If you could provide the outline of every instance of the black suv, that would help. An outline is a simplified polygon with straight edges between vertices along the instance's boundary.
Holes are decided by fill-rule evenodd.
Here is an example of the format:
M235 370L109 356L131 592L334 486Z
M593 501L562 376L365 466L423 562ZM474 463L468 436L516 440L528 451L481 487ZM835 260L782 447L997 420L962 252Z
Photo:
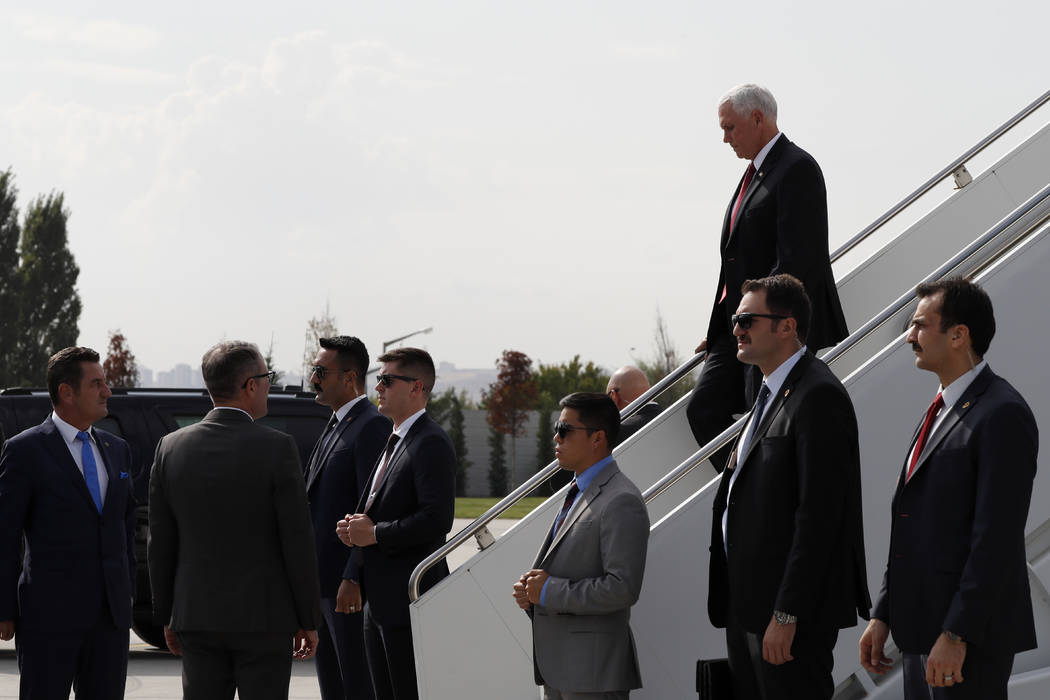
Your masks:
M156 446L162 436L177 429L197 422L213 407L210 398L204 389L133 389L113 388L108 404L109 415L94 424L99 428L120 436L128 442L132 453L134 489L137 506L136 548L137 566L136 600L133 612L133 627L142 640L166 650L161 627L154 622L146 556L147 552L149 476ZM298 387L287 387L282 390L272 389L269 395L268 414L260 422L293 436L299 448L301 462L305 464L313 445L321 433L331 415L331 410L313 401L314 394L300 391ZM41 423L53 409L46 389L17 389L0 390L0 441Z

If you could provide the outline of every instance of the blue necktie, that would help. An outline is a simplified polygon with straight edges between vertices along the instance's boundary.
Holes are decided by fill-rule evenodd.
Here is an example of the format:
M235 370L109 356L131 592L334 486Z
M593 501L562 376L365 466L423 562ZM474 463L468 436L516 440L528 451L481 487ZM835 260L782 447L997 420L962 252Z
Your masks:
M78 431L76 438L82 442L82 461L86 483L93 500L96 504L97 510L101 513L103 507L98 475L97 467L92 449L90 436L85 431Z
M741 454L737 454L739 459L749 448L750 443L762 419L767 402L770 397L771 392L767 384L763 380L752 415L752 419L747 428L747 432L744 440L740 446Z

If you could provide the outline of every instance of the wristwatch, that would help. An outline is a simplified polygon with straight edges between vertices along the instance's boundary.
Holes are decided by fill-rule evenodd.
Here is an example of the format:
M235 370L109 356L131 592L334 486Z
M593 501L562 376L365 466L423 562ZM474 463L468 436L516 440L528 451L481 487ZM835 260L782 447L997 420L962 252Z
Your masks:
M963 642L964 640L959 635L954 633L949 630L944 630L943 633L950 641L955 642Z
M773 614L775 620L777 624L784 625L793 624L797 623L797 617L782 611L775 610Z

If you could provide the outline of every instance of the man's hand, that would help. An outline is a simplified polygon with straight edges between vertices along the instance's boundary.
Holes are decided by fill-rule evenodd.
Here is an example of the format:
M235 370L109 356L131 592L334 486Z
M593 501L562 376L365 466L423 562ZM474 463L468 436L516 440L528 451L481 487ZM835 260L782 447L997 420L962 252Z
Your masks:
M782 625L776 622L775 618L771 618L763 638L763 659L767 662L774 665L781 665L793 659L790 650L796 631L797 623Z
M705 337L694 350L694 353L697 354L706 350L707 348L707 338Z
M369 546L377 543L374 532L375 526L373 522L367 515L361 514L348 515L337 524L336 533L340 540L345 544L355 546Z
M182 656L181 647L179 641L175 632L169 628L166 624L163 628L163 632L166 644L171 653L176 656Z
M359 584L347 579L343 579L337 591L335 611L341 613L356 613L362 611L362 598Z
M932 687L951 687L956 684L964 682L961 671L966 655L966 641L952 641L943 632L938 638L929 654L926 666L926 681Z
M525 583L527 598L532 604L539 605L543 586L549 577L548 573L542 570L533 569L527 572L523 577Z
M7 620L5 621L0 621L0 640L8 641L14 638L15 632L14 620Z
M528 574L526 572L513 586L513 594L515 601L520 608L527 611L531 606L526 589L527 585L527 578Z
M884 654L884 650L889 634L889 625L883 621L872 617L860 640L859 647L860 661L863 667L870 672L881 675L885 674L892 665L892 660Z
M311 658L316 654L318 643L318 632L315 630L304 630L300 629L295 634L293 640L293 650L292 654L293 658L300 660L306 660Z

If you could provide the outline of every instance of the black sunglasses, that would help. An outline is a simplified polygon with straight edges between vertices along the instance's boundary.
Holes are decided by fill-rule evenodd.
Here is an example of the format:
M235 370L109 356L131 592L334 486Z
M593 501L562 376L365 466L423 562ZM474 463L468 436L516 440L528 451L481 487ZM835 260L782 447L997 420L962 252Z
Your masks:
M382 384L385 387L390 387L394 379L395 380L399 380L407 382L413 382L418 381L418 378L394 374L378 374L376 378L378 383Z
M731 320L731 325L739 325L741 329L746 330L750 329L756 318L765 318L782 320L790 317L785 315L775 314L769 314L746 312L732 315Z
M271 385L275 383L276 379L277 372L272 370L265 373L251 376L245 380L245 381L242 385L242 389L247 387L249 381L253 379L257 380L265 377Z
M573 431L577 431L581 430L585 431L589 434L600 429L601 428L593 428L585 426L574 426L564 422L559 421L554 424L554 433L561 439L565 439L568 434Z
M323 381L329 372L340 372L340 373L352 371L351 369L328 368L318 365L314 365L311 367L312 373L317 375L318 379Z

